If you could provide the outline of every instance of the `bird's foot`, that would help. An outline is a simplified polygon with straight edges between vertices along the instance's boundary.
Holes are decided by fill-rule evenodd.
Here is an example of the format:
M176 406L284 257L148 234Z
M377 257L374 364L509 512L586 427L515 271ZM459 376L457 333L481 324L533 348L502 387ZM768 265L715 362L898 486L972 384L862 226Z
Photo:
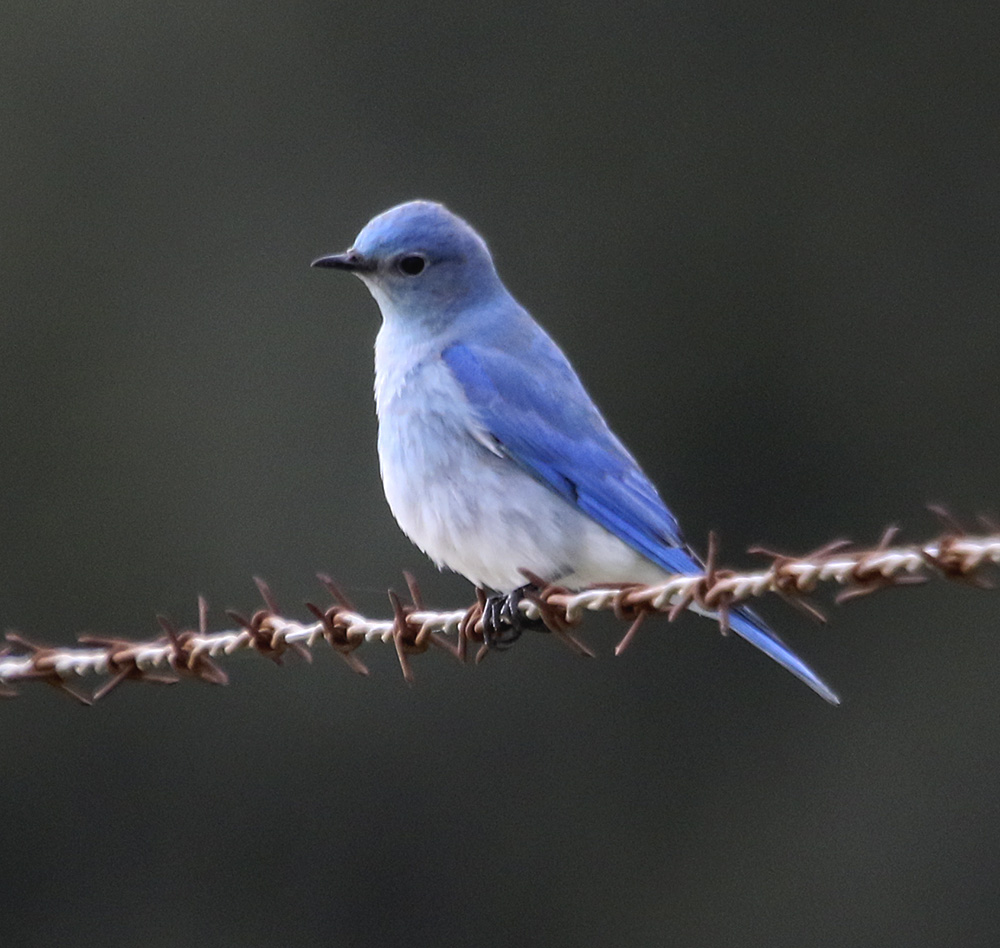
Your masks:
M495 594L487 597L483 610L483 637L485 646L489 649L504 650L513 644L525 630L549 631L541 618L530 619L520 610L520 604L527 592L538 592L538 588L533 584L527 584L506 594Z

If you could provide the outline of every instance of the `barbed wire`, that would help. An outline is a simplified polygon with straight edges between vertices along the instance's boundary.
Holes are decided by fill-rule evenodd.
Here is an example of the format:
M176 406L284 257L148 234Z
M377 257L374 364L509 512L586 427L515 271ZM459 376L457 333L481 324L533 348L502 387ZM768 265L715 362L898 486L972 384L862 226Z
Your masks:
M426 608L414 577L406 573L409 602L389 591L393 618L372 619L359 614L333 580L323 574L318 577L334 601L328 608L306 603L315 620L306 624L282 615L267 584L255 578L265 606L249 617L228 611L236 630L208 632L206 600L198 598L198 629L180 629L164 616L157 616L164 635L144 641L81 635L74 646L43 646L14 631L6 634L8 645L0 651L0 697L16 696L15 683L44 682L90 705L125 682L174 683L186 676L215 684L227 684L228 676L215 660L245 649L281 663L289 651L311 661L311 649L325 641L353 672L368 675L368 669L355 653L363 645L379 642L394 647L404 679L413 681L412 657L434 648L465 662L471 645L477 646L477 662L488 653L483 634L484 592L469 608L440 612ZM821 620L825 616L808 598L823 583L843 586L835 601L841 602L885 588L924 582L934 575L992 589L984 571L1000 563L1000 527L988 523L991 533L968 536L945 512L935 508L948 530L925 544L892 546L898 530L889 527L875 547L857 550L847 541L836 541L798 558L759 548L749 550L771 560L765 569L745 573L715 567L716 541L710 536L708 561L704 573L674 576L657 585L624 584L574 591L544 583L527 571L524 577L534 585L517 606L526 618L552 633L578 654L593 656L593 652L573 633L587 612L610 611L629 626L614 652L622 653L648 615L663 614L671 621L687 607L717 615L722 631L727 631L728 611L734 605L772 592ZM89 674L105 679L90 695L70 683Z

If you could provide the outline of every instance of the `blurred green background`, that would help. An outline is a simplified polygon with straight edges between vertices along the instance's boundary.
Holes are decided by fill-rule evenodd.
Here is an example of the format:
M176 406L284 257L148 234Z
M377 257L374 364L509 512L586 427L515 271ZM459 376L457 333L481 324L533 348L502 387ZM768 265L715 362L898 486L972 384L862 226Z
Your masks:
M388 614L385 590L414 568L432 604L453 608L471 599L463 579L438 574L396 529L381 494L375 458L371 355L378 311L358 282L308 268L315 255L346 248L370 215L413 196L443 200L485 234L507 284L561 342L613 425L659 485L697 546L714 527L733 566L755 541L799 553L842 535L870 543L891 522L917 540L938 530L923 504L941 500L962 516L997 511L1000 453L996 425L1000 337L1000 16L994 3L581 3L83 2L6 0L0 13L0 339L4 364L0 419L0 624L53 643L83 632L151 636L158 610L190 624L199 591L213 603L213 627L228 627L222 608L254 608L253 573L266 577L289 614L323 595L312 575L330 571L369 614ZM427 656L407 688L388 649L367 649L373 677L359 680L321 649L313 666L231 659L232 686L125 687L89 711L38 685L2 706L4 778L0 782L0 929L4 946L493 945L994 946L1000 937L1000 708L997 624L1000 596L936 582L839 608L825 630L776 603L763 606L776 625L845 698L834 711L752 649L695 618L649 626L621 660L609 654L621 628L598 616L581 633L602 655L589 663L538 636L474 669Z

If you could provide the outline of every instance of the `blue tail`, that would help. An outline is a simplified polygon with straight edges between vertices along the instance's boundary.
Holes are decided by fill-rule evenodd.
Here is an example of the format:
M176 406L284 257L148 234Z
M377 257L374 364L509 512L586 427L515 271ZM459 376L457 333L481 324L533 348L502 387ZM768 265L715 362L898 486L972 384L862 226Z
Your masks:
M750 608L740 607L729 613L729 625L740 636L758 648L784 668L793 674L831 704L839 706L840 700L836 693L831 689L800 659L771 632L763 621Z

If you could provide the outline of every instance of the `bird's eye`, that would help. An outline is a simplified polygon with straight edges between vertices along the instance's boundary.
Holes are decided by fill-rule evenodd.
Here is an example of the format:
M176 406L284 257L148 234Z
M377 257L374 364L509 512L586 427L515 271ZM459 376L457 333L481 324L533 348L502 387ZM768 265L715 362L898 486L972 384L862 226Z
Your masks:
M422 255L412 254L401 257L397 263L397 267L400 272L407 276L414 276L418 275L425 269L426 261Z

